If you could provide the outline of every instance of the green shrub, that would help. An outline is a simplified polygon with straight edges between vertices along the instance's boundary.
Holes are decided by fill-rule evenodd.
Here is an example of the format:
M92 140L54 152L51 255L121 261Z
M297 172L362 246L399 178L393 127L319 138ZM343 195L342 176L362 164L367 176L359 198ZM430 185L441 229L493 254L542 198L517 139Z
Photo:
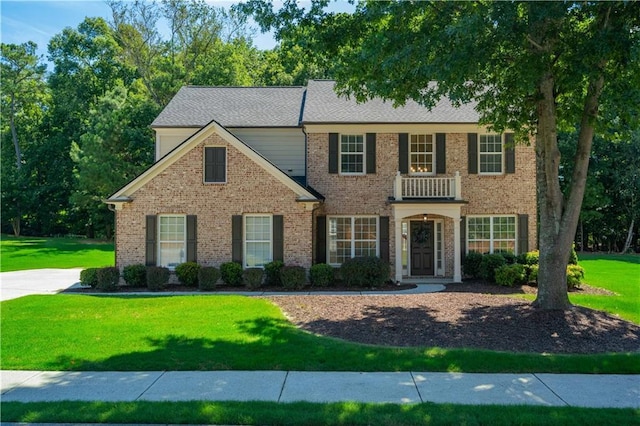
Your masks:
M154 266L148 266L147 269L146 279L147 283L147 288L152 291L159 291L165 288L169 281L170 276L170 272L168 268L164 267Z
M280 272L280 277L283 287L287 289L295 290L300 289L304 287L306 283L306 271L304 267L298 266L283 266Z
M80 276L80 283L85 286L89 286L95 288L97 284L97 272L98 268L88 268L81 271Z
M266 277L265 284L269 286L273 286L277 287L282 286L281 277L280 273L285 264L281 261L277 260L265 264L264 270Z
M502 252L498 253L505 259L507 265L511 265L517 263L517 257L514 253L510 251L505 251L507 252Z
M142 264L136 264L132 265L128 265L123 268L123 278L127 285L138 287L142 286L146 286L146 266Z
M332 284L334 279L334 268L330 265L322 263L312 265L309 272L311 284L316 287L326 287Z
M581 284L584 277L584 269L578 265L573 265L571 264L567 266L566 275L567 273L567 285L568 289L572 289L576 287L580 287L580 283Z
M215 289L215 286L221 275L219 269L215 267L201 267L198 271L198 279L199 289L203 291L210 291Z
M502 286L506 286L511 287L524 283L526 279L526 275L525 266L520 264L513 264L509 265L505 265L498 268L495 272L495 279L496 283Z
M376 257L357 257L346 260L340 268L340 274L345 284L349 287L379 287L383 285L389 280L390 270L389 264Z
M499 254L487 254L483 256L480 266L480 277L487 281L494 283L495 281L495 271L500 267L506 264L506 262L503 256Z
M197 263L193 262L186 262L180 264L176 266L175 271L177 277L180 282L184 285L190 287L194 287L198 285L198 272L200 267Z
M221 264L220 269L221 277L223 281L226 285L233 286L237 286L241 285L242 281L243 269L239 263L235 262L228 262Z
M264 275L264 270L261 268L249 268L244 270L242 275L243 281L246 287L252 290L259 288L262 284L263 279Z
M569 265L578 265L578 258L577 253L575 249L575 244L572 244L569 261Z
M518 259L518 263L531 266L532 265L538 265L539 261L539 251L535 250L536 251L532 251L525 253L521 254Z
M472 251L467 254L466 255L463 262L463 268L464 274L470 277L475 278L480 278L480 266L482 259L483 255L481 253Z
M537 284L539 265L535 265L525 266L528 270L527 281L528 283Z
M101 291L108 292L116 291L117 290L120 277L120 273L117 267L113 267L98 268L96 275L97 281L96 288Z

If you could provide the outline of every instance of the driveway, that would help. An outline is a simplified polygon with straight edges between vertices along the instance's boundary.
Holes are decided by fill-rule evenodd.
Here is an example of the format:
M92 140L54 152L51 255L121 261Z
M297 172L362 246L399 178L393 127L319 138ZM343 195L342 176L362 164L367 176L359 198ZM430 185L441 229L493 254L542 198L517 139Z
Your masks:
M0 301L8 300L32 294L54 294L71 287L79 283L80 271L83 269L45 269L7 272L0 273Z

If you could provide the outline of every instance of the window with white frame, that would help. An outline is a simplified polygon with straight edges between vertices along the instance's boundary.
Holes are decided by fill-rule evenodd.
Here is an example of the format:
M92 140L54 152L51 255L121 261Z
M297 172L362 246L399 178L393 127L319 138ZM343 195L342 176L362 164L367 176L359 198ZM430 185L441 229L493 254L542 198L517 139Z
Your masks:
M501 174L503 166L503 150L502 135L498 134L486 134L484 135L480 135L479 142L479 172L482 174Z
M245 253L244 257L245 261L245 267L249 268L254 267L264 267L264 265L272 261L272 217L269 215L248 215L244 217L245 233Z
M507 252L516 253L516 216L477 216L477 217L467 217L467 243L469 252L473 251L481 253L496 253Z
M172 270L178 265L186 261L186 216L182 215L159 215L158 238L158 265L168 268Z
M343 174L365 174L365 152L364 135L348 135L342 134L340 141L340 172Z
M372 256L378 256L378 221L377 217L370 217L329 217L328 235L328 256L330 264L339 265L348 259L355 257Z
M432 135L416 134L412 134L410 141L410 174L434 174L434 148L433 137Z

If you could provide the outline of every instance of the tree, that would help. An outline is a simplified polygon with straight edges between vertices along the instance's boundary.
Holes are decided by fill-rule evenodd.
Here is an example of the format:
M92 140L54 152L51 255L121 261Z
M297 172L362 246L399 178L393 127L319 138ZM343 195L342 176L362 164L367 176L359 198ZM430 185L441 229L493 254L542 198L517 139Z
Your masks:
M11 218L11 222L14 234L19 237L21 230L21 220L24 204L28 196L25 190L27 178L23 169L24 157L19 135L28 141L33 130L34 122L41 119L41 103L45 95L44 74L46 70L46 65L41 63L41 58L36 55L37 45L31 41L20 45L10 44L1 44L1 69L2 79L0 80L3 123L9 123L9 131L15 154L13 164L3 161L2 172L3 187L2 192L2 211ZM6 127L2 125L2 139L3 145L6 140ZM6 149L2 149L3 160L8 153Z
M301 37L299 42L331 61L339 93L354 96L360 102L377 96L401 104L410 98L430 108L443 96L448 96L455 104L476 101L482 124L490 125L495 131L515 130L517 140L526 143L534 136L536 142L538 203L540 214L540 252L539 289L534 305L544 309L564 309L569 306L565 271L577 225L586 182L589 155L595 130L599 125L599 104L603 98L616 97L619 101L616 108L636 110L639 103L640 73L639 44L640 4L633 2L368 2L359 4L353 14L324 12L327 1L314 1L307 12L294 1L285 1L281 10L275 12L270 1L254 0L240 7L246 13L252 13L263 29L275 28L278 39ZM565 198L559 183L560 154L557 137L559 128L577 128L577 138L571 187Z

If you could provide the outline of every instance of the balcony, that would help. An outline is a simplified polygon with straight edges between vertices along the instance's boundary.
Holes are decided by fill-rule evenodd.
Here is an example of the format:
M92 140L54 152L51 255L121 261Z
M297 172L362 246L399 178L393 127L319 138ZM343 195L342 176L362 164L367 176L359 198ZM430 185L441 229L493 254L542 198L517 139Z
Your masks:
M443 199L462 200L462 193L460 172L456 172L454 177L434 177L418 176L404 177L398 172L395 179L394 188L394 196L396 201L401 201L407 199Z

